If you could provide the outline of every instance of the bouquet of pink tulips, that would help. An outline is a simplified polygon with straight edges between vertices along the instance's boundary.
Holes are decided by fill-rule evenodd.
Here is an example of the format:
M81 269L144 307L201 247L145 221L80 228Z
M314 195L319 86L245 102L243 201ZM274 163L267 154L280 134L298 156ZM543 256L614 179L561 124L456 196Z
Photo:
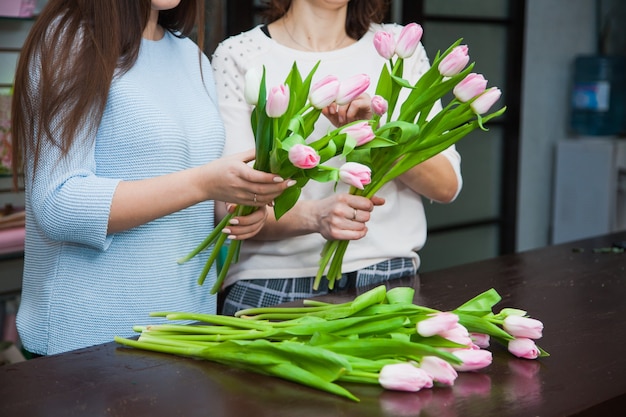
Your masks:
M341 180L353 186L362 187L362 183L369 182L369 172L365 172L360 165L348 162L339 168L323 165L327 160L339 155L346 157L357 147L364 150L376 147L394 145L388 139L375 137L372 127L373 121L355 122L334 130L312 143L307 143L306 138L311 135L313 128L323 109L332 103L345 104L362 94L369 86L369 76L358 74L342 82L335 76L327 76L311 86L312 78L317 69L317 64L304 80L295 63L285 82L268 90L265 84L265 75L252 70L247 73L244 94L248 103L255 106L251 116L251 123L255 136L256 152L255 169L273 173L296 181L295 185L284 191L274 202L275 219L282 217L298 200L302 187L311 179L322 182ZM215 228L213 232L179 263L184 263L212 245L213 249L198 280L202 284L225 244L227 237L222 231L233 217L250 214L256 207L238 206L235 211L227 215ZM228 271L229 265L237 260L241 241L236 240L229 243L225 259L211 292L215 293L219 291Z
M350 153L347 157L353 164L353 171L360 171L362 175L371 171L371 177L352 187L350 193L371 198L388 182L449 147L477 128L485 130L484 124L491 119L500 115L505 111L504 107L492 113L486 114L500 97L501 91L496 87L487 88L487 81L482 75L471 72L474 64L469 64L468 47L458 40L443 53L436 56L430 69L413 86L403 78L403 61L415 52L423 33L420 25L412 23L403 28L397 41L391 33L382 31L375 34L374 45L379 54L388 60L388 65L383 67L372 103L374 135L376 139L391 142L391 146L376 146ZM324 274L329 281L329 288L333 288L335 280L341 277L341 266L349 241L328 241L325 245L314 285L315 290ZM434 106L451 90L455 98L431 119L427 119ZM402 89L410 90L404 103L397 103Z
M256 146L255 168L295 180L296 185L287 189L273 203L277 220L297 203L302 188L309 181L343 181L351 186L350 193L371 198L386 183L447 148L477 128L485 129L483 124L504 112L505 108L486 114L502 93L497 87L486 89L487 81L482 75L471 72L473 64L469 65L468 48L458 41L442 54L437 54L431 68L413 86L403 78L403 60L414 53L421 39L422 29L417 23L411 23L403 28L397 42L389 32L378 32L374 38L375 49L389 62L382 69L375 95L371 100L373 119L356 121L341 127L312 142L307 141L323 109L332 103L347 104L368 89L370 81L367 75L359 74L342 81L330 74L311 86L317 64L303 80L295 62L284 84L267 89L264 75L251 70L247 73L244 94L248 103L254 105L251 120ZM185 262L213 244L213 250L198 281L202 283L218 257L227 237L222 231L232 217L251 213L255 207L240 206L219 223L208 237L179 263ZM318 288L321 278L326 275L331 289L336 279L340 278L343 257L350 241L328 241L323 248L319 269L314 282L314 289ZM231 241L212 293L219 291L228 271L229 265L237 260L241 241ZM427 117L437 102L452 89L455 98L429 121ZM338 155L347 162L338 168L323 164ZM410 90L405 101L398 103L402 89Z
M542 336L543 324L538 320L531 318L522 310L506 308L494 315L491 308L502 299L494 289L490 289L451 311L439 311L413 303L414 289L409 287L400 287L388 290L383 286L379 286L346 303L334 304L305 300L304 307L274 307L250 309L238 312L236 317L178 312L157 312L150 315L171 320L189 320L205 323L196 325L174 324L135 326L134 330L141 334L137 340L114 338L118 343L136 348L204 359L285 379L357 401L356 397L340 384L346 382L378 385L385 389L414 392L435 386L453 386L459 372L480 370L492 364L492 353L487 349L492 340L505 346L516 357L532 359L549 355L534 343Z

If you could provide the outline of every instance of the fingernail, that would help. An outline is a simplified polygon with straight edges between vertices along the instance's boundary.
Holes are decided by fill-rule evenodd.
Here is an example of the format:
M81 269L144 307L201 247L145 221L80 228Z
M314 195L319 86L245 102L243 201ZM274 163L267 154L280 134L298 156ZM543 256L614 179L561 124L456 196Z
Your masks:
M290 180L287 182L287 186L290 187L296 184L298 182L295 180Z
M222 233L230 234L231 232L231 230L227 228L223 228L222 231Z
M237 225L239 224L239 220L235 218L234 218L229 221L229 224L233 225Z
M274 182L279 183L284 181L285 180L281 177L274 177L273 180Z
M236 240L236 236L234 235L229 235L227 238L231 240Z

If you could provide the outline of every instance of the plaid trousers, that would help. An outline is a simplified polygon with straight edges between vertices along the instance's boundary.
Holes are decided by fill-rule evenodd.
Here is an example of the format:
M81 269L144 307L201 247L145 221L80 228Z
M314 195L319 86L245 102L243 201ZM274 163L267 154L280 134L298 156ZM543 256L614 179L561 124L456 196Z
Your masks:
M379 284L389 280L415 275L417 271L412 258L394 258L370 266L354 272L342 274L342 278L335 282L334 290L329 290L327 280L322 278L318 290L313 291L312 287L315 277L282 278L278 279L259 279L241 280L228 287L222 295L222 302L221 315L234 315L237 311L245 309L271 306L296 300L310 298L353 287L357 288Z

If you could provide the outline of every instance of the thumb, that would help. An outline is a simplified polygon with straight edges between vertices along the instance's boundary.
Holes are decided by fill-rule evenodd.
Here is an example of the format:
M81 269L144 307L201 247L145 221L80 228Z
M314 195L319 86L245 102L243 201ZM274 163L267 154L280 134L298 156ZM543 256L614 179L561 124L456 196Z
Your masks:
M254 160L255 158L255 150L256 149L252 148L245 151L237 153L232 155L233 157L242 161L245 163L247 163Z
M375 207L376 206L381 206L385 204L385 199L377 196L373 196L371 199L371 200Z

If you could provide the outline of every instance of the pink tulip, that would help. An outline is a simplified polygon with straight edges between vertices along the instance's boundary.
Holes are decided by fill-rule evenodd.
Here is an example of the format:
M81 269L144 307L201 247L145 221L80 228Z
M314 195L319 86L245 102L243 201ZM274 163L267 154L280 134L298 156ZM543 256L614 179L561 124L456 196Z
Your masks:
M315 150L311 147L306 145L300 144L295 144L289 149L288 153L288 157L290 161L295 167L303 169L310 169L316 167L320 161L320 157Z
M383 366L379 374L379 382L382 387L389 390L416 392L424 388L431 388L433 385L433 380L424 370L417 367L410 363L398 363L396 364L390 364Z
M356 146L360 146L365 144L369 142L375 138L375 135L370 125L367 121L363 121L348 126L342 129L339 133L345 133L349 137L355 140Z
M473 344L468 331L463 325L457 323L451 328L438 333L442 337L453 342L464 345L469 346Z
M493 88L488 89L482 94L475 99L470 105L473 111L477 114L484 114L497 102L501 95L501 90L496 87L491 87Z
M395 49L395 53L401 58L409 58L415 51L421 39L423 32L422 27L418 24L413 22L403 27L398 39Z
M259 91L260 91L261 78L258 71L253 68L246 72L245 76L244 93L244 97L246 102L251 105L256 105L258 102Z
M470 73L460 82L454 87L453 92L455 96L458 100L462 102L466 102L481 94L485 91L487 85L487 81L482 74Z
M541 321L527 317L511 315L505 318L503 322L503 329L515 337L518 337L534 339L538 339L542 337L543 325Z
M473 343L480 348L485 348L489 347L490 343L490 337L488 334L476 333L470 333L470 339L471 337Z
M440 312L438 313L430 314L429 318L419 321L416 326L417 333L423 337L429 337L453 329L458 323L459 318L456 314L448 312Z
M458 375L456 371L450 363L438 357L432 356L424 356L420 364L420 368L424 370L433 380L435 382L446 385L453 385Z
M339 167L339 176L341 181L357 188L363 190L365 185L369 184L371 181L371 169L365 165L359 163L353 162L348 162Z
M508 344L508 351L517 357L528 359L535 359L539 356L540 352L535 343L532 339L522 337L511 340Z
M441 75L445 77L451 77L457 74L462 71L469 62L468 47L465 45L459 45L452 50L447 56L442 59L438 66L438 69Z
M268 96L266 104L266 112L269 117L273 118L277 118L282 116L286 111L288 107L290 98L289 93L289 89L288 85L280 85L272 88Z
M379 31L375 33L373 41L375 48L380 56L388 60L394 55L395 51L395 42L392 33L387 32L383 31Z
M312 106L318 109L322 109L334 102L339 91L340 81L335 75L329 75L319 81L312 86L309 96L309 100Z
M492 354L490 351L482 349L460 349L452 351L452 353L464 362L460 365L453 364L454 369L461 372L477 370L489 366L492 362Z
M386 99L379 95L375 95L371 100L371 108L373 113L379 116L381 116L387 112L388 108L388 103Z
M366 91L370 84L370 77L366 74L357 74L340 83L339 91L337 97L335 101L338 105L343 105L347 104Z

